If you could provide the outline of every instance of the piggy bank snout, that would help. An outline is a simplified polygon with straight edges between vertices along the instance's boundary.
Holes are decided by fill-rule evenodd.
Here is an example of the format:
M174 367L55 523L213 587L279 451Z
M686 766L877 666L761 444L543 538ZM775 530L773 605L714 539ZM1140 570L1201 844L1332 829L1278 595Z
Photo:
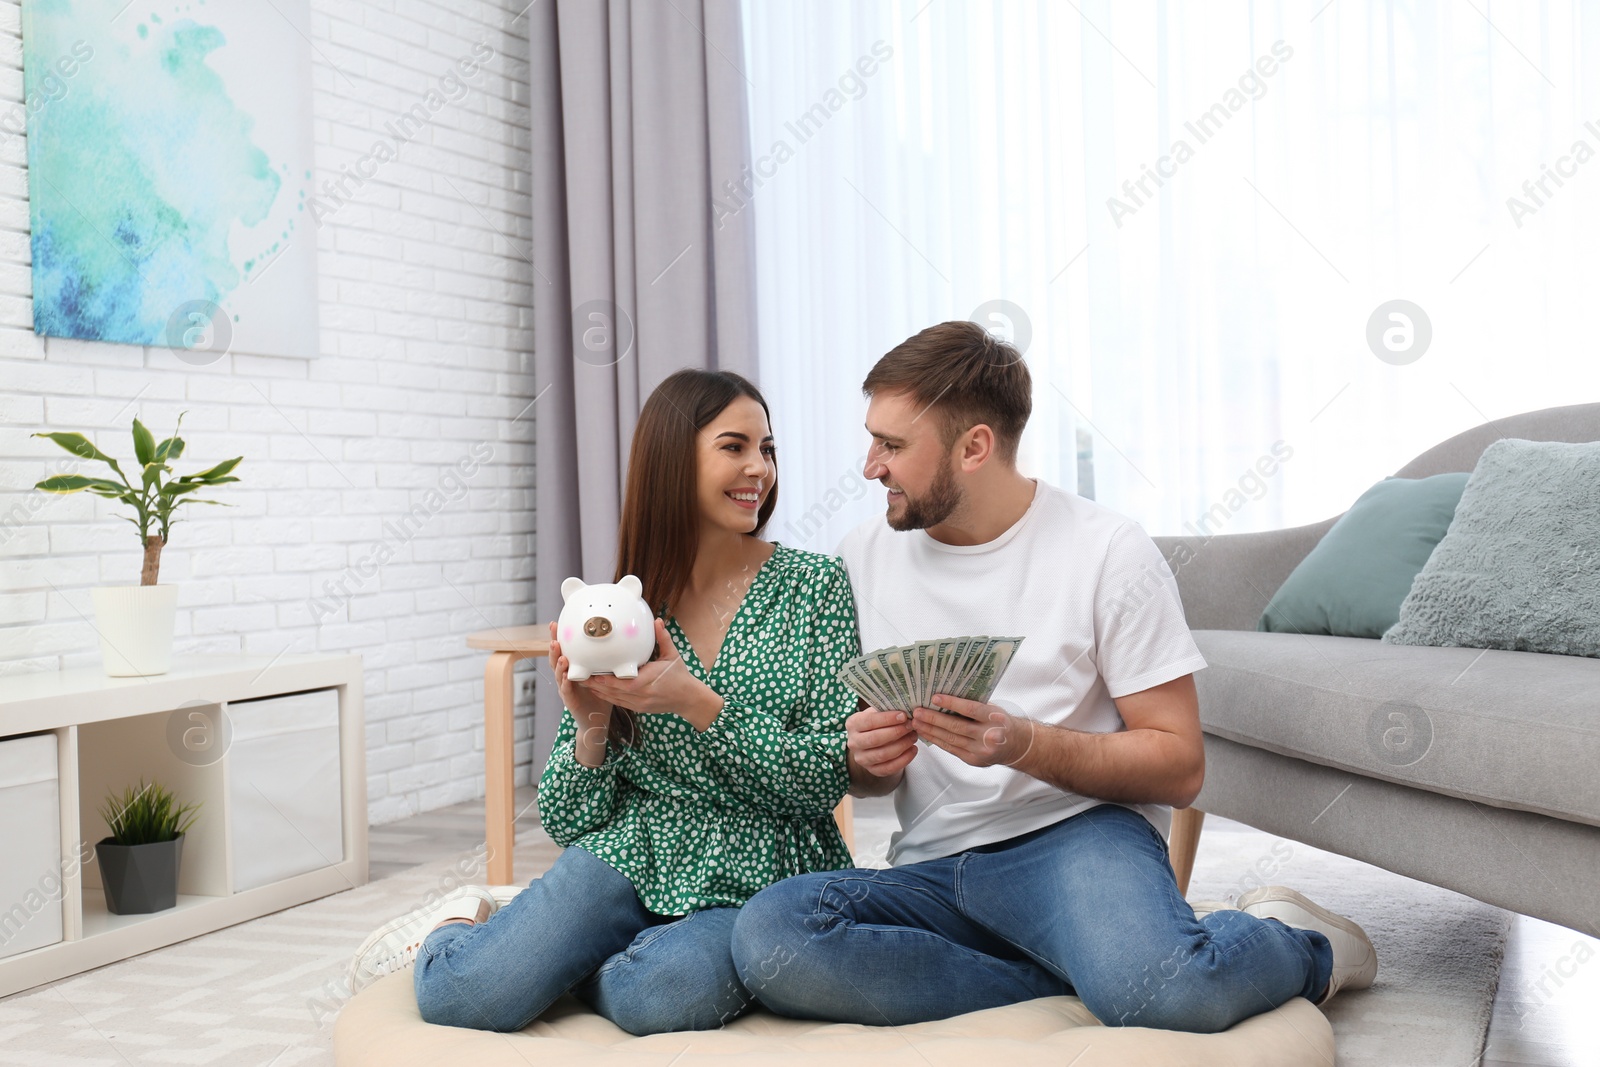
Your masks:
M590 638L603 638L609 635L613 629L613 625L610 619L604 616L595 616L585 620L583 627L583 633Z

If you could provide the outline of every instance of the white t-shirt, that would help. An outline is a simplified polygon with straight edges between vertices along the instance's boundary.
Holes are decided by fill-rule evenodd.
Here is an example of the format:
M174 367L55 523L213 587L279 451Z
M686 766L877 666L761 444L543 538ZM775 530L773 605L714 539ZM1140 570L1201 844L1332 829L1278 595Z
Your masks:
M941 544L923 530L896 532L879 516L854 529L837 547L851 577L863 650L966 635L1025 637L991 699L1036 720L1086 732L1115 732L1127 728L1112 700L1197 671L1206 665L1187 627L1175 580L1159 549L1136 523L1101 505L1036 480L1035 497L1025 514L995 540L971 547ZM893 865L943 857L1053 824L1105 802L1065 791L1008 767L971 767L933 745L922 742L894 796L901 828L891 838L888 859ZM1132 804L1165 836L1170 826L1170 807Z

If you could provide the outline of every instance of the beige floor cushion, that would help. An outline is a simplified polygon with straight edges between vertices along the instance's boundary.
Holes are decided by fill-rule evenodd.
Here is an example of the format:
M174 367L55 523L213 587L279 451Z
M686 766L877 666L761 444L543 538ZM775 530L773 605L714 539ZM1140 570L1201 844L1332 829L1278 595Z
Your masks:
M335 1025L334 1048L337 1067L530 1067L565 1067L571 1065L682 1067L744 1063L878 1067L1131 1067L1328 1067L1335 1061L1332 1027L1317 1008L1302 997L1212 1036L1100 1025L1075 997L1052 997L972 1013L947 1020L894 1028L795 1021L758 1011L716 1031L632 1037L571 998L564 998L520 1033L504 1034L432 1025L422 1021L414 998L412 974L408 969L376 983L346 1003Z

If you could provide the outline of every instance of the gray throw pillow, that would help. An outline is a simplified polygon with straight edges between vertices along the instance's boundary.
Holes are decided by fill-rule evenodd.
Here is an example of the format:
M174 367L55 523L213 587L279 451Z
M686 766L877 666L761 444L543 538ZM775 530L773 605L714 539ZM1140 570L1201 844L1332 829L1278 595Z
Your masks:
M1486 648L1600 657L1600 442L1575 444L1504 439L1486 448L1471 476L1446 535L1430 557L1401 606L1399 620L1382 638L1385 643Z
M1463 471L1418 479L1387 478L1368 489L1320 540L1272 596L1257 624L1259 631L1378 638L1398 621L1400 607L1416 578L1449 526L1469 476Z

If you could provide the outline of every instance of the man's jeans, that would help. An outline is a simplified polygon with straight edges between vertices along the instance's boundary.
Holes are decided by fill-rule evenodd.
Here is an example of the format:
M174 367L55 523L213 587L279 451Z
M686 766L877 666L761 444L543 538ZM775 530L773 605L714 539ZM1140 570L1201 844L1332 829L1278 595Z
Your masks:
M731 932L738 908L711 908L674 919L648 912L625 876L580 847L568 847L549 870L481 924L452 923L428 933L418 953L413 981L422 1019L431 1023L505 1032L520 1030L569 990L622 1029L634 1034L715 1028L744 1012L753 1002L735 974L730 953Z
M746 988L771 1010L788 1016L882 1025L925 1021L1045 996L1075 994L1102 1023L1212 1033L1299 996L1316 998L1332 974L1332 950L1324 935L1227 909L1198 919L1178 891L1162 837L1139 813L1108 803L1028 834L947 857L883 870L854 869L794 876L759 892L739 913L733 933L733 956Z

